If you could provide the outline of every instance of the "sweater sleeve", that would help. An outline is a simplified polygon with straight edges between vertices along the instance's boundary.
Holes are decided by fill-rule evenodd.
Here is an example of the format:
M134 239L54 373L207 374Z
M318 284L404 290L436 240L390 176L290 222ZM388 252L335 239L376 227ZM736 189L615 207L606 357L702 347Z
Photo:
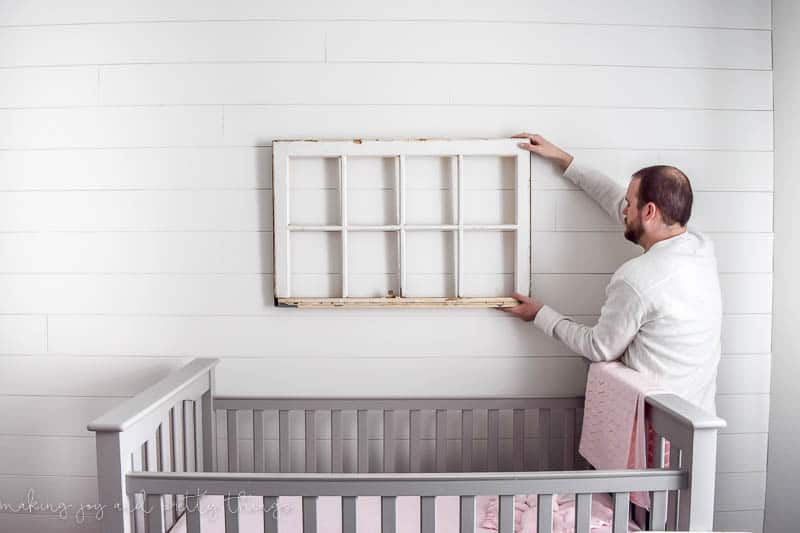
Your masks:
M626 187L608 176L588 166L581 164L574 159L565 171L564 175L583 190L596 202L618 223L623 224L622 210L625 204Z
M588 326L577 323L547 306L543 307L535 317L534 324L546 333L564 343L568 348L594 362L611 361L622 356L644 322L645 316L645 308L637 291L623 279L612 279L606 291L607 297L596 325Z

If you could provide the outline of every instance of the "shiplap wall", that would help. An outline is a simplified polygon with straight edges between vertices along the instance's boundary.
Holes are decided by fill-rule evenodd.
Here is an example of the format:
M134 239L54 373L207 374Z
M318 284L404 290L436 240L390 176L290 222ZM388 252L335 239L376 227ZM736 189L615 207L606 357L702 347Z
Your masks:
M273 138L422 137L497 137L525 130L541 132L583 158L624 179L639 167L659 161L680 166L692 177L696 193L695 223L712 234L718 246L725 314L717 409L730 423L720 438L716 528L761 530L764 502L770 359L772 232L772 118L770 2L763 0L606 1L600 9L591 1L408 2L241 1L208 2L4 0L0 2L0 353L0 499L17 503L31 487L41 499L72 504L96 502L94 444L84 425L92 418L197 355L222 356L217 378L221 393L320 394L574 394L583 391L585 363L527 325L489 310L296 311L272 307L270 145ZM585 196L537 160L534 167L533 286L537 296L581 320L596 318L611 271L638 252ZM96 523L3 513L0 528L18 531L97 531Z

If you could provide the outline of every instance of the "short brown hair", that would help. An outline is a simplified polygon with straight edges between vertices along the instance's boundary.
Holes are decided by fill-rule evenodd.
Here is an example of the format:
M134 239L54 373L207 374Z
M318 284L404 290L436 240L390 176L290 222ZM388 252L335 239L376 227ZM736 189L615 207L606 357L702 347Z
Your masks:
M684 227L690 218L693 199L692 189L689 179L682 171L675 167L666 165L656 165L641 169L633 174L633 179L640 179L638 194L639 208L650 202L654 203L659 209L665 224L670 225L677 223Z

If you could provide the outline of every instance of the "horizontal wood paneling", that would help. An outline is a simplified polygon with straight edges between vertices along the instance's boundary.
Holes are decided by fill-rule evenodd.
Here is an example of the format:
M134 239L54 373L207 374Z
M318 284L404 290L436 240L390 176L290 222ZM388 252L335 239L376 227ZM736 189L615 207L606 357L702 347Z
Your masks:
M0 455L0 474L56 475L65 476L77 475L82 476L91 476L96 475L96 459L94 438L88 436L84 437L50 436L6 435L0 435L0 445L5 452Z
M353 22L328 25L326 45L327 61L398 61L508 63L541 63L611 65L771 69L770 36L769 32L702 29L571 25L559 24L506 24L410 22L380 22L361 24ZM414 47L407 44L409 34L414 36ZM663 42L670 42L672 46L663 46ZM538 46L530 46L533 39Z
M47 516L56 517L63 522L79 522L83 518L85 526L95 521L95 514L98 509L89 506L98 504L98 494L96 478L92 476L66 476L0 475L0 499L4 503L16 507L21 503L28 503L29 490L34 502L38 502L41 507L34 507L30 515L42 517ZM7 524L6 520L15 515L7 511L0 514L0 526ZM18 515L25 516L28 512L26 508ZM14 528L3 531L17 531L20 529Z
M717 379L717 391L718 395L727 394L767 394L770 390L770 378L771 358L769 354L757 354L755 355L731 355L723 356L720 362Z
M272 181L271 147L253 148L126 148L108 149L6 150L0 151L0 190L101 190L230 189L270 188Z
M125 65L100 67L99 102L103 105L220 104L328 104L351 105L380 104L445 104L547 106L593 106L772 110L771 71L584 67L557 65L463 64L377 63L288 63L248 64Z
M225 143L229 145L265 145L277 138L406 138L429 137L505 137L534 126L565 145L573 147L606 148L772 150L772 120L770 111L723 111L585 108L555 107L550 108L491 106L313 106L231 106L225 108Z
M98 67L70 67L31 69L6 69L0 70L0 107L72 106L87 105L95 105L98 101Z
M0 314L48 313L53 314L91 314L98 313L121 314L255 315L284 315L293 311L274 307L272 275L214 275L210 274L182 275L155 274L149 275L119 274L32 275L0 274L0 290L5 296L0 302ZM589 274L535 274L532 279L534 294L566 314L597 315L604 299L604 292L610 276ZM771 297L770 274L722 274L721 278L724 312L729 314L752 313L770 313ZM435 281L435 276L426 275L422 281Z
M46 316L1 316L0 321L0 354L36 354L45 352L47 344L47 329Z
M766 472L754 472L752 473L721 473L717 475L715 506L717 512L731 511L762 510L764 506L764 495L766 480ZM742 528L738 525L737 529Z
M755 533L763 533L764 521L764 510L749 510L747 511L732 511L716 512L714 515L714 528L721 531L735 531L740 530Z
M166 62L231 61L239 60L262 61L290 60L297 61L322 61L325 56L325 25L313 22L286 22L243 21L239 22L222 22L109 24L41 26L0 28L0 66L64 65ZM56 42L58 46L49 45Z
M50 396L0 396L0 423L1 433L6 435L17 434L47 436L94 436L86 427L88 422L100 416L120 402L120 398L91 397L77 398ZM56 361L55 365L62 365L62 361Z
M740 434L722 434L718 436L717 473L742 472L759 472L766 471L767 453L767 432L762 433Z
M217 106L78 108L0 110L0 119L9 126L0 131L0 149L29 148L149 147L166 146L265 146L279 138L404 138L427 137L504 137L525 129L527 125L534 124L565 145L592 148L609 148L767 150L772 149L772 114L767 111L678 110L551 107L465 106L306 106L283 105L279 106L230 106L223 109ZM570 124L582 124L580 129L572 128Z
M154 0L144 0L132 4L119 0L114 1L82 0L70 3L68 7L55 0L38 0L32 1L12 0L0 6L3 25L50 24L145 21L191 20L292 19L430 20L533 21L556 22L699 26L771 29L771 4L763 0L676 0L667 5L657 0L644 0L633 5L621 0L608 0L599 11L591 0L578 0L567 3L550 0L500 0L489 5L448 0L432 4L419 0L395 4L378 4L365 0L360 0L334 5L316 0L301 0L286 4L274 1L236 0L228 2L223 11L216 6L184 0L164 4Z
M490 354L509 356L548 355L571 355L570 350L537 330L532 324L519 321L493 310L464 311L456 314L441 310L416 310L354 311L334 316L324 311L274 313L264 317L158 317L136 316L50 316L49 321L49 348L53 353L79 355L135 355L281 357L337 357L341 356L396 357L412 354L419 356L481 357ZM723 354L770 353L770 321L767 315L728 315L723 318ZM402 320L407 335L396 336L397 320ZM362 336L363 320L369 320L371 336ZM590 324L596 322L596 317L578 316L577 321ZM304 334L310 330L315 332L314 337Z
M112 190L217 189L240 189L271 188L272 176L271 147L210 147L206 148L147 148L23 150L0 150L0 190L53 190L96 189ZM698 150L671 150L667 151L639 150L576 149L567 147L581 161L595 166L625 182L632 173L645 166L661 163L673 164L683 169L691 179L694 191L772 191L772 152L742 152ZM575 189L574 185L540 158L533 158L533 189Z
M727 427L721 430L720 433L735 433L768 432L769 408L770 399L768 394L731 395L719 396L716 401L718 415L727 421Z

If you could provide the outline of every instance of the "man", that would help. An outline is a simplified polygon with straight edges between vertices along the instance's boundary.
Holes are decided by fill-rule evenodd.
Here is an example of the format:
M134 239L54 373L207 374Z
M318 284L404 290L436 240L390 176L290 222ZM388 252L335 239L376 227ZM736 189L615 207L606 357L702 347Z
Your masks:
M512 294L521 304L505 310L526 321L531 321L545 333L558 339L572 350L595 362L621 359L626 365L652 378L667 389L714 414L717 370L720 354L721 298L716 261L712 241L686 225L691 213L692 191L688 178L677 168L663 165L644 168L634 174L626 189L614 180L575 161L571 155L539 135L524 133L513 137L528 139L519 146L555 163L565 176L581 188L617 221L624 224L626 238L644 248L643 254L624 263L613 275L606 289L606 300L597 323L592 327L576 323L534 298L528 298L518 293Z

